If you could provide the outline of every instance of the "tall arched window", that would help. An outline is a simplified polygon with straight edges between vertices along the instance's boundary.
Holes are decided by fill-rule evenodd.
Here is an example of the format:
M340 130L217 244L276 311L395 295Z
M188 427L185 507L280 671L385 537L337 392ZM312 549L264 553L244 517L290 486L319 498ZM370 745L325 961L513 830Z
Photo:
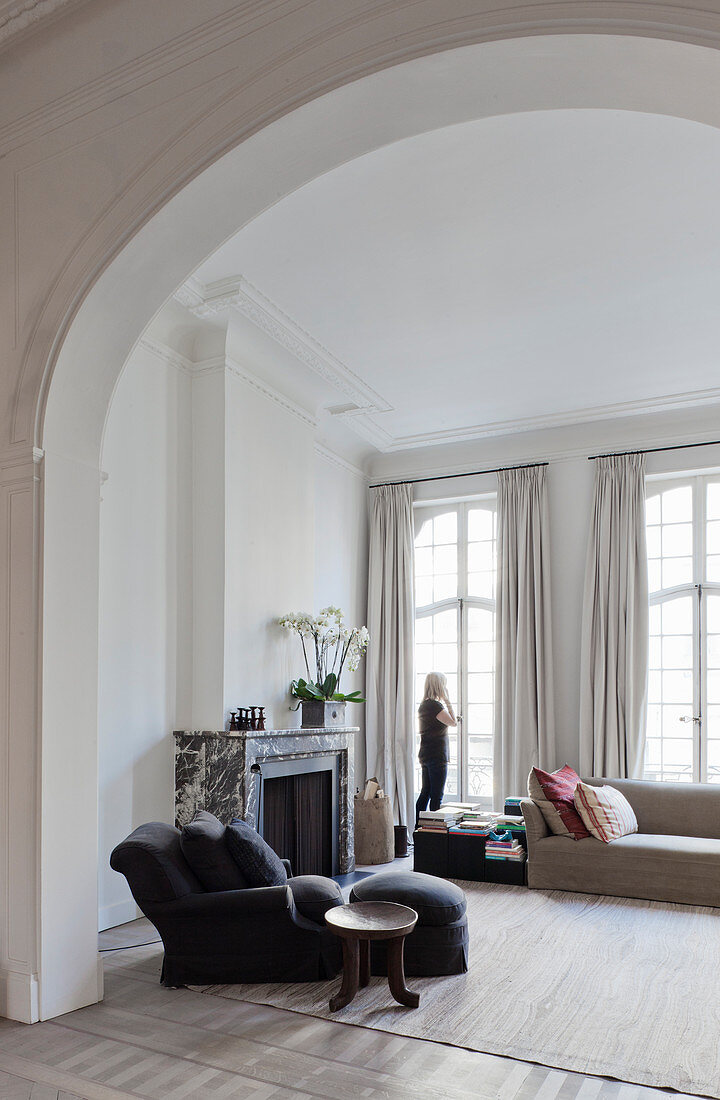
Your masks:
M646 488L646 522L647 526L650 632L647 731L644 771L645 778L681 782L720 782L720 475L705 475L669 480L648 480Z
M430 670L446 673L453 708L461 716L457 730L450 729L451 761L445 791L446 800L459 798L492 806L495 647L496 501L495 494L469 501L415 506L415 579L416 627L415 644L416 706L421 701L425 677Z

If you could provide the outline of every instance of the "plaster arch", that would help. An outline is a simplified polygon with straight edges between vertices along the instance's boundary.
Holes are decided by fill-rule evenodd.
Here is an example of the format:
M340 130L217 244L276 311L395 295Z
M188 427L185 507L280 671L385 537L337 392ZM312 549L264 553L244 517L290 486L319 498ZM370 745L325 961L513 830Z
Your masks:
M43 822L63 821L63 828L43 830L40 847L40 1017L48 1018L97 999L96 908L97 589L99 504L99 460L103 429L115 382L136 340L169 295L217 246L273 202L338 165L381 146L421 132L495 114L574 107L645 111L720 126L720 53L697 45L636 37L574 34L511 38L429 54L370 75L321 96L263 127L207 168L160 208L118 253L90 287L64 337L43 399L37 405L39 440L44 451L42 754L41 813ZM69 868L66 855L69 844L75 853Z

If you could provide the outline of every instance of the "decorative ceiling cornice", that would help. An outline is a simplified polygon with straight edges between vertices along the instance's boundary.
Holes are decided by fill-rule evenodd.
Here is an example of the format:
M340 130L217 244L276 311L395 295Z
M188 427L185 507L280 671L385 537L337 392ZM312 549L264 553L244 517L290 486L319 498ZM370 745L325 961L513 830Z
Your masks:
M195 316L206 319L235 309L342 393L348 401L325 411L347 423L348 427L382 453L389 453L575 425L720 403L720 388L680 392L655 398L580 408L563 412L465 426L404 436L394 436L375 419L375 414L393 410L391 406L344 364L246 279L236 276L205 285L191 276L173 296Z
M344 458L325 444L316 442L314 448L316 454L324 460L347 473L348 473L366 483L369 481L369 476L362 468Z
M86 0L0 0L0 49L20 34L37 28L42 21L88 1Z
M193 378L200 378L212 373L227 372L232 374L309 427L316 429L317 420L303 407L246 369L231 357L222 355L195 362L163 343L145 335L140 340L137 346L169 366Z
M392 438L390 443L382 449L386 452L404 451L421 447L465 442L498 436L504 436L598 422L614 419L672 411L720 403L720 387L698 391L689 391L648 399L582 408L560 413L521 418L446 430Z
M207 319L232 310L240 313L306 366L338 390L348 401L337 415L352 420L360 434L365 434L359 419L367 419L367 414L392 410L388 402L272 301L242 276L234 276L205 285L191 277L175 293L174 298L198 318ZM380 428L373 425L368 429L388 440L390 436Z

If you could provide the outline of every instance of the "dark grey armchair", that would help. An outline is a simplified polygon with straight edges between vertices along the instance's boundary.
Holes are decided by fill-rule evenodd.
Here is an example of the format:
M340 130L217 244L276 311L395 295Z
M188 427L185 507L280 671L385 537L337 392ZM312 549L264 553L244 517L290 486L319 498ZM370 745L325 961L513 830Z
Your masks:
M125 876L138 906L159 932L165 949L161 980L167 987L194 984L311 981L333 976L341 967L339 942L324 923L324 913L330 907L344 903L337 883L319 876L288 877L288 885L206 892L180 850L180 831L165 823L150 823L139 827L113 850L110 861L111 867ZM289 876L291 871L288 861L284 861Z

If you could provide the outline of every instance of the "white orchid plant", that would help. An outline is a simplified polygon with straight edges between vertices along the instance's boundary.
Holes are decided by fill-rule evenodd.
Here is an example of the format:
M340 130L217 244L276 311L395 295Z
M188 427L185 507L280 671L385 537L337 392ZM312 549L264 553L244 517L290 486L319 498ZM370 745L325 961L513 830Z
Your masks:
M301 641L307 677L293 680L290 686L290 694L300 701L365 702L359 691L343 694L340 690L340 680L344 669L356 671L369 643L369 633L366 627L349 627L345 625L343 611L328 605L316 617L305 613L289 614L277 620L280 626L298 634ZM308 652L311 637L314 643L314 668L312 672Z

